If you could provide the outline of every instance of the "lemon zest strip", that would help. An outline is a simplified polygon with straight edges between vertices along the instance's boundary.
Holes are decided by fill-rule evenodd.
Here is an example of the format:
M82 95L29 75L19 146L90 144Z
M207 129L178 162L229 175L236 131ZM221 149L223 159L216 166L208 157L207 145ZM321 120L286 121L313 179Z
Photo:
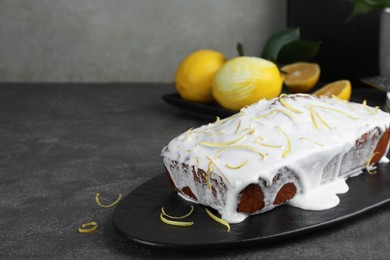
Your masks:
M305 138L301 137L303 138L300 138L300 140L306 141L317 145L323 147L324 147L324 145L312 140Z
M265 140L263 136L262 135L258 135L260 136L258 137L253 141L257 142L258 138L259 139L263 141Z
M224 151L228 149L247 149L252 151L260 155L262 158L263 160L265 157L265 155L254 148L248 145L236 145L232 146L229 146L222 148L216 152L215 156L218 157L219 154Z
M369 167L371 164L371 162L373 158L376 154L379 154L379 152L376 152L372 154L368 160L366 164L366 169L369 174L375 174L378 172L374 171L371 171L369 168Z
M216 120L215 123L219 123L220 121L220 117L218 116L216 116Z
M322 123L329 129L332 129L330 127L322 117L317 113L315 113L315 114Z
M272 111L268 113L260 116L255 117L254 120L257 120L271 115L275 113L275 111Z
M206 173L207 187L210 191L211 185L210 181L211 175L210 177L211 173L211 162L209 162Z
M239 131L240 133L246 130L248 130L250 131L246 134L248 135L253 135L254 134L256 130L254 128L248 127L250 128L245 128Z
M199 169L199 159L197 155L195 159L196 159L196 164Z
M161 211L163 215L172 219L182 219L186 218L192 214L194 210L194 206L191 205L190 207L191 207L190 211L186 214L182 216L172 216L166 213L163 206L161 209Z
M100 193L96 193L95 198L96 202L100 207L105 208L109 208L114 206L121 200L122 196L122 194L120 193L118 194L118 198L113 202L112 203L107 205L103 205L100 201L99 197L100 195Z
M373 114L377 114L378 113L378 109L381 108L379 106L375 106L374 108L375 110Z
M97 229L98 225L97 222L93 221L89 222L88 222L81 225L82 226L78 228L78 232L81 233L89 233L93 232ZM91 228L88 228L89 227Z
M287 143L287 148L282 155L282 158L286 157L291 150L291 143L290 139L286 133L278 126L277 127L277 128L280 132L281 133L285 136Z
M185 132L185 136L183 140L184 141L186 141L189 137L191 133L191 131L193 128L193 127L189 129Z
M378 108L380 107L377 106L373 108L376 110L372 111L367 105L367 101L365 99L362 104L365 110L366 109L370 114L374 115L378 112Z
M214 147L221 147L230 145L236 143L240 141L246 137L246 135L245 135L241 136L241 137L231 141L218 143L217 141L217 143L209 142L201 142L200 144L205 146Z
M236 166L231 166L233 165L226 164L226 168L227 167L231 169L239 169L246 165L248 162L248 160L247 160L242 163Z
M234 188L234 187L231 182L223 173L218 167L214 161L208 156L207 157L209 160L218 171L221 175L228 183L230 186Z
M175 221L167 219L168 218L165 218L163 213L161 213L160 216L160 220L166 224L174 226L185 227L191 226L195 223L193 222L176 221Z
M237 127L235 131L235 133L236 135L241 125L241 121L240 119Z
M285 110L281 109L275 109L276 112L280 112L286 115L294 122L295 122L292 114Z
M368 112L372 114L372 113L367 106L367 101L365 100L363 100L362 105L364 109L368 111Z
M224 130L219 130L214 132L216 133L214 134L219 135L223 135L227 132Z
M334 95L332 95L332 98L342 102L348 107L352 110L357 110L349 104L348 105L348 101L347 100L343 100Z
M315 113L313 107L311 107L310 110L311 117L313 124L316 129L318 129L318 125L316 120L315 117Z
M227 232L230 232L230 224L224 220L216 216L210 211L206 208L206 212L212 219L221 224L227 227Z
M293 118L292 114L285 110L281 109L274 109L274 110L268 113L254 118L254 120L260 119L274 114L277 112L279 112L285 114L287 116L294 122L294 118Z
M312 105L311 108L319 108L325 110L327 110L339 113L345 116L350 118L351 119L355 120L359 119L358 117L354 117L345 112L341 111L341 110L329 107L314 105Z
M280 96L279 100L281 104L289 110L296 113L303 113L303 112L295 108L290 105L281 97Z
M272 145L264 143L258 142L259 141L254 141L255 143L265 147L274 148L280 148L283 146L281 145Z

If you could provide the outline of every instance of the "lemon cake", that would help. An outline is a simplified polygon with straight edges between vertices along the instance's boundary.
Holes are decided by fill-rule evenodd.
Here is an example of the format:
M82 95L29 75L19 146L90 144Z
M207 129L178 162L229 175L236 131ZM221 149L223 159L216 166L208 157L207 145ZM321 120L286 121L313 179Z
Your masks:
M189 130L175 138L162 150L163 162L167 170L168 178L176 192L185 199L211 207L218 211L223 219L231 223L241 222L251 215L269 211L275 207L286 203L290 205L309 210L325 210L335 206L340 202L337 194L348 192L347 178L358 175L366 168L370 172L374 172L376 162L388 162L386 155L389 149L390 129L390 115L376 107L370 107L364 102L360 104L327 97L316 97L304 94L285 95L269 100L264 99L252 105L242 109L237 114L222 120L218 119L213 123Z

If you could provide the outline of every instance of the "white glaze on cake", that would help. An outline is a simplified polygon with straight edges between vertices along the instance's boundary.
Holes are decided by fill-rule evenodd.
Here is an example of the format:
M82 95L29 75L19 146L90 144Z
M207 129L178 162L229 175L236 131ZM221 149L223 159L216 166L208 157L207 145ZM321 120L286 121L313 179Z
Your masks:
M288 203L293 206L313 210L324 210L335 206L340 202L336 194L347 192L346 178L360 174L362 168L346 173L340 173L341 162L345 154L355 145L355 141L364 134L376 128L383 134L390 126L390 115L376 108L369 107L365 103L359 104L326 97L317 98L309 95L299 94L295 95L287 95L271 100L262 100L257 103L243 109L238 113L230 117L195 129L191 129L172 140L162 151L163 160L167 170L173 161L207 171L211 176L218 175L223 179L227 188L226 194L216 193L217 198L225 203L216 203L211 190L206 188L201 191L191 176L179 170L170 173L175 184L178 189L188 186L197 198L199 203L215 208L227 222L236 223L243 221L249 214L238 213L236 209L240 192L251 183L258 183L260 179L271 185L274 177L280 169L286 168L292 171L298 177L299 183L293 183L298 187L297 195ZM332 170L327 169L334 176L323 176L324 169L332 159L334 161ZM260 213L273 208L272 202L268 201Z

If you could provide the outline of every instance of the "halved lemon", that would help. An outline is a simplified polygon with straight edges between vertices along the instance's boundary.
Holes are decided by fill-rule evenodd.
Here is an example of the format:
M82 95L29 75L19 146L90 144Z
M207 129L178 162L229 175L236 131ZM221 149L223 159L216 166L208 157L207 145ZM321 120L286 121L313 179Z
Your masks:
M352 89L351 82L348 80L338 80L340 81L335 81L328 84L313 93L313 95L318 96L328 96L330 97L334 95L335 96L340 99L345 100L349 100L351 96Z
M320 76L320 66L316 63L302 62L298 62L281 67L281 71L287 74L283 74L285 84L291 92L296 93L306 93L310 91L315 85L318 81Z

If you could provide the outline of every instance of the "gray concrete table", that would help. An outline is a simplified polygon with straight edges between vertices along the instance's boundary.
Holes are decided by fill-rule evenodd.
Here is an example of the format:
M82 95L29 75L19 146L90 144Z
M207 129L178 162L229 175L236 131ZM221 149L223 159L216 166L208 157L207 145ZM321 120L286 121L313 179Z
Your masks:
M114 200L119 192L127 194L146 181L164 171L159 152L172 138L191 127L206 123L216 118L180 110L163 102L160 96L174 91L173 85L155 84L0 84L0 258L13 259L30 257L45 258L87 259L170 258L250 258L257 259L261 258L354 259L379 259L388 257L390 250L390 207L386 206L325 230L284 241L256 246L206 251L181 251L157 249L130 242L115 231L111 222L113 209L104 209L97 206L93 198L98 191L107 201ZM93 220L99 223L97 232L82 235L76 231L81 224ZM370 88L365 93L373 98L382 96Z

